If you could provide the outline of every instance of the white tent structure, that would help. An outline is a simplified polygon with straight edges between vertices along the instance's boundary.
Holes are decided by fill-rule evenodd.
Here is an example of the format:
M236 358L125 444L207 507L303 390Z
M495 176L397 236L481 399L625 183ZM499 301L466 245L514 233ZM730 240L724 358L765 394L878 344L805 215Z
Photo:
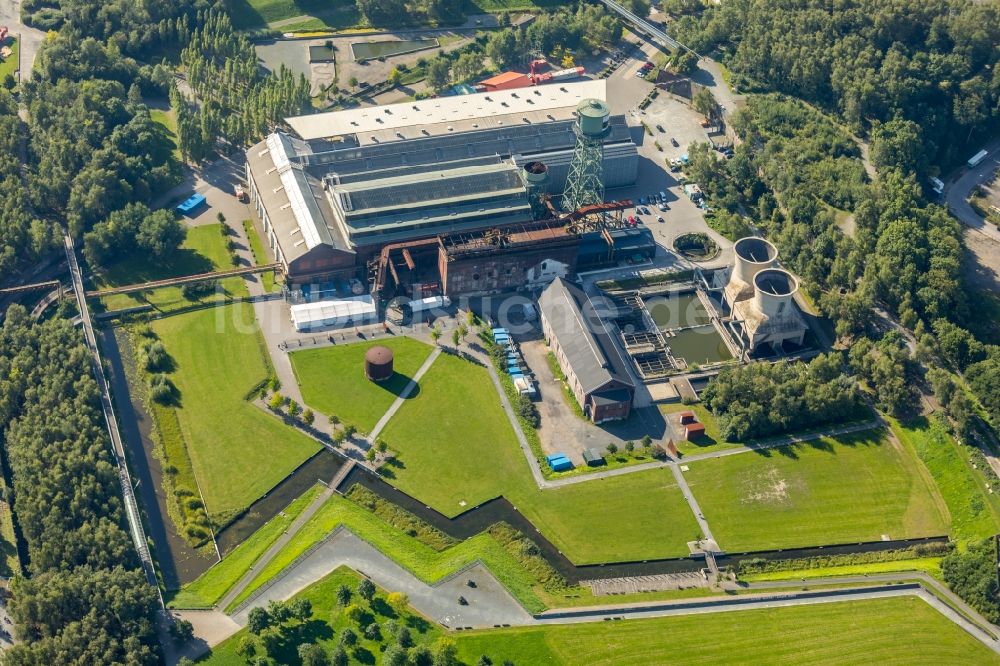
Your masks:
M322 328L334 328L373 323L377 320L377 307L371 296L367 294L359 297L336 300L329 300L300 304L291 306L291 320L296 330L300 332L314 330Z

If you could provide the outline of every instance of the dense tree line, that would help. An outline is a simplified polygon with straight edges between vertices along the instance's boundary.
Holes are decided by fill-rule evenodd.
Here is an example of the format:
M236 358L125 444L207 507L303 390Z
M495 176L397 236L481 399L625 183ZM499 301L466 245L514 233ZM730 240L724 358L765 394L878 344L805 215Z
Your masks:
M722 437L728 441L738 441L809 428L831 423L842 423L857 417L862 408L854 380L844 374L840 357L835 354L820 355L808 363L757 363L725 370L709 384L702 396L704 403L717 415Z
M32 173L31 183L35 201L46 211L66 218L74 235L79 235L112 212L133 201L150 202L154 193L167 189L178 180L178 171L161 139L161 128L153 122L144 104L130 100L125 88L119 82L96 79L77 83L62 78L58 83L34 85L27 94L33 122L31 147L38 166Z
M165 209L152 211L142 203L132 203L113 213L105 220L94 225L93 229L84 235L84 257L93 265L103 265L117 258L140 253L154 263L161 263L175 252L186 237L186 227L178 221L173 211Z
M145 0L141 3L130 0L21 0L21 17L25 23L43 30L56 30L77 35L78 39L88 36L109 44L124 53L136 56L148 54L151 49L172 43L168 27L181 16L186 21L196 10L206 8L211 4L208 0Z
M949 587L965 600L991 622L995 623L1000 622L1000 588L998 588L996 543L992 538L983 541L969 544L965 552L955 551L944 558L941 563L943 576Z
M839 336L871 333L871 314L876 303L882 304L908 327L943 317L961 320L968 313L961 285L961 245L959 224L940 206L927 204L912 174L889 168L875 184L868 182L858 148L849 135L819 111L799 101L773 95L752 96L746 107L733 118L734 127L744 139L731 160L722 160L706 146L692 147L689 175L700 184L714 205L730 212L748 214L781 249L782 259L804 278L805 287L817 298L821 309L835 320ZM844 229L842 218L851 219L853 230Z
M196 160L204 159L211 153L220 137L233 144L239 145L261 138L277 120L287 116L305 112L310 104L310 85L303 75L296 76L284 66L270 77L261 73L253 45L244 35L234 32L229 16L223 11L213 10L199 16L198 25L186 40L187 45L181 53L181 62L185 69L187 82L197 99L190 100L175 87L171 92L171 101L178 114L179 147L184 155Z
M894 331L874 341L864 336L854 341L849 352L849 364L852 370L871 387L877 406L884 411L899 416L910 416L920 408L920 400L916 385L918 374L917 366L911 356L904 339L898 332Z
M834 7L826 0L788 0L777 4L763 0L735 0L715 4L674 24L679 39L701 53L718 48L724 52L724 60L741 86L789 93L840 114L856 131L873 132L880 140L906 144L923 154L914 162L910 150L899 153L900 162L923 170L930 163L951 164L966 154L970 139L988 136L1000 119L1000 48L1000 8L994 3L976 3L963 0L931 0L916 3L893 0L843 0ZM895 162L888 150L883 156Z
M10 608L20 643L6 652L4 662L11 665L84 663L119 664L151 664L156 662L155 633L156 591L146 584L125 526L117 470L110 456L97 387L91 373L90 358L77 330L64 320L35 323L21 306L11 306L0 329L0 419L5 456L12 472L14 508L28 552L30 579L15 580Z
M7 90L0 90L0 203L0 272L6 274L36 261L58 245L59 237L58 228L55 224L38 219L33 213L29 203L29 196L22 177L19 150L20 137L22 129L15 101Z

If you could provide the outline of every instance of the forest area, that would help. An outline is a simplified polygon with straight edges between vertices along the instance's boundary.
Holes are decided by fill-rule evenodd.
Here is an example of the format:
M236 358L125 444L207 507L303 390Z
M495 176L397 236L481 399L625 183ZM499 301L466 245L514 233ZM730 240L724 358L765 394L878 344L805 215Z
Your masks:
M780 249L821 311L834 322L838 338L847 348L846 369L881 410L903 419L920 414L923 391L934 396L954 434L984 461L978 446L988 447L1000 429L1000 342L990 328L979 324L978 291L965 281L962 228L943 206L927 199L922 182L951 170L1000 129L1000 4L943 0L915 3L898 0L845 0L834 5L823 0L792 0L781 3L739 0L708 6L684 0L668 0L665 7L676 17L671 26L678 39L702 53L711 53L727 67L732 84L750 97L731 122L743 142L730 161L719 160L708 148L692 150L689 174L719 208L723 226L747 214ZM810 417L824 419L825 410L807 371L792 373L780 383L747 368L725 371L707 391L706 399L720 416L728 436L769 431ZM1000 600L995 572L995 545L990 540L955 552L944 561L944 576L953 589L991 619L999 616ZM858 142L867 141L876 178L868 179ZM906 330L906 334L885 324L883 310ZM749 380L772 386L763 396ZM798 401L788 399L786 384L793 384Z

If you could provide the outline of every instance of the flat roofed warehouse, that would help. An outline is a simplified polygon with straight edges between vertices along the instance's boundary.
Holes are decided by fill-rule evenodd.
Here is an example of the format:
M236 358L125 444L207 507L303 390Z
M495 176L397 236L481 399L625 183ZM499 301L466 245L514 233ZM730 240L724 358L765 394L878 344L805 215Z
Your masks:
M251 198L269 241L292 284L321 279L359 276L384 245L455 233L524 224L535 219L521 172L522 165L538 160L548 167L546 191L558 195L564 188L576 139L573 129L576 105L584 98L606 99L605 81L584 81L340 111L286 119L298 137L279 130L247 151L247 174ZM635 183L638 154L623 116L613 116L605 142L604 173L607 188Z

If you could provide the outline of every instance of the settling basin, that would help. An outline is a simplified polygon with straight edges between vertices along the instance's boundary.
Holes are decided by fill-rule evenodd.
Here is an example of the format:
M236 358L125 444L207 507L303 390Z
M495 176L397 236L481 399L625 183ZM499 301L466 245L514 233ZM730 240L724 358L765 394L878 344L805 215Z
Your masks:
M437 39L417 39L411 40L364 42L352 43L351 47L355 60L368 60L383 57L390 57L440 46Z
M666 339L667 344L675 357L682 358L689 364L707 364L730 360L732 356L722 337L713 325L707 324L685 329Z
M711 317L695 290L686 292L666 294L643 299L647 310L658 328L662 331L685 327L702 325L711 323Z

